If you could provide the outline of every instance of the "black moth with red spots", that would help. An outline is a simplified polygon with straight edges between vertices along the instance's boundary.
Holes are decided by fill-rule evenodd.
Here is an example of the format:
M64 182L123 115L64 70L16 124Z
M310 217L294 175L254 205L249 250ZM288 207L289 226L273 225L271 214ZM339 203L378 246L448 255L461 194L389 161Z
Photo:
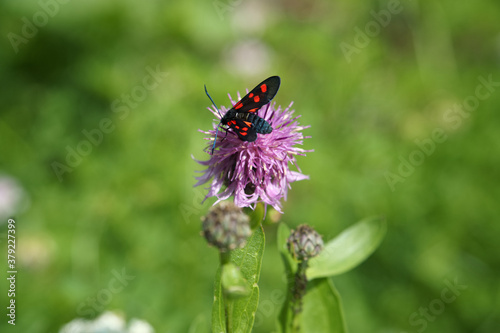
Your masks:
M221 124L229 126L239 137L243 141L254 142L257 138L257 134L266 134L271 133L273 129L267 121L257 115L257 111L263 106L269 103L275 96L280 86L280 76L271 76L258 85L238 102L221 118ZM213 101L207 91L205 86L205 90L209 98ZM215 140L212 150L212 155L215 145Z
M272 132L272 127L268 122L257 115L256 112L263 106L269 103L275 97L280 85L280 78L277 76L272 76L260 83L229 110L227 112L221 120L222 125L228 125L238 136L243 141L254 142L257 138L257 133L262 134L267 134Z

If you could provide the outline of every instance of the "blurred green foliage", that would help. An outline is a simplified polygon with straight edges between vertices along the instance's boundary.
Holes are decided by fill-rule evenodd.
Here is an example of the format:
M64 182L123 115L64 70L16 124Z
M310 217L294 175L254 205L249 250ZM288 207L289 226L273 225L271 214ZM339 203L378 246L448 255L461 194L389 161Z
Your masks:
M494 332L500 323L499 302L500 251L498 247L500 182L499 86L469 112L451 121L449 111L475 94L481 77L499 82L500 40L499 28L500 5L497 1L461 2L446 0L434 2L401 1L402 11L391 16L387 25L371 32L366 44L358 34L389 4L385 1L224 1L215 2L179 1L12 1L0 3L0 25L3 37L0 52L0 173L17 180L26 194L15 216L17 224L17 325L20 332L54 332L76 317L97 315L107 309L149 321L158 332L187 332L193 320L199 328L209 324L218 254L200 238L200 218L215 200L199 204L206 190L193 188L195 171L202 169L191 158L206 159L204 136L196 130L211 128L212 116L206 109L210 104L202 88L206 83L217 104L230 105L225 94L243 92L270 75L281 75L282 86L274 101L287 106L292 100L303 125L311 125L304 147L315 151L297 159L301 169L312 178L293 185L281 219L292 226L308 222L328 240L365 216L386 215L389 231L379 250L358 268L333 280L343 299L348 327L353 332ZM281 305L274 296L285 288L283 269L275 243L276 224L266 226L267 243L260 283L262 304L257 313L255 332L271 332ZM456 280L468 287L443 309L437 306L447 282ZM412 152L420 149L413 140L428 140L437 127L447 136L429 155ZM398 174L401 159L408 160L424 157L401 181L389 186L387 172ZM103 298L116 273L124 271L134 278L110 297ZM53 162L65 164L70 149L85 151L58 180ZM149 68L169 73L151 90L144 88ZM100 144L90 144L85 133L97 133L104 119L106 131ZM340 43L357 44L362 46L347 59ZM1 222L2 251L6 251L6 216ZM6 279L0 279L2 307L6 306ZM431 305L436 315L427 318L418 311ZM52 3L52 15L41 15L42 4ZM2 313L1 332L11 329ZM41 25L33 33L25 20ZM105 301L91 305L87 299L98 297ZM13 33L25 39L13 45Z

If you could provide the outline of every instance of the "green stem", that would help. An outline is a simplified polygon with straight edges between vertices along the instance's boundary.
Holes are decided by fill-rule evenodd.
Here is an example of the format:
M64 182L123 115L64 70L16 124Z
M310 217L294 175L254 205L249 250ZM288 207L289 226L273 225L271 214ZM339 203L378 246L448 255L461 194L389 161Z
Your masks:
M226 304L225 302L226 310L225 308L226 316L226 329L227 333L232 333L233 331L232 316L233 318L233 301L229 299L226 298L225 300Z
M225 251L220 251L220 263L221 267L225 264L229 263L230 261L230 253L229 251L223 252Z
M302 300L306 292L307 284L306 269L308 265L307 259L303 261L298 263L297 267L297 271L295 275L295 283L293 287L292 300L292 333L300 333L300 318L302 311Z
M226 294L224 291L222 292L225 310L226 326L226 332L228 333L232 333L233 331L232 316L233 318L233 301L227 297L226 298ZM220 251L220 263L221 269L226 263L227 265L230 261L230 253L229 251L225 252L224 251Z

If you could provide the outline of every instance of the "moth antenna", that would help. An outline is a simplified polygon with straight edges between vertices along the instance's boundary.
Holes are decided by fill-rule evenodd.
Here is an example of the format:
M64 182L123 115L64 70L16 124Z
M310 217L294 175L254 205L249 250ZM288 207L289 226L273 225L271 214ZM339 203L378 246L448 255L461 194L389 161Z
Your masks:
M207 90L206 85L204 85L205 91L206 94L211 101L213 105L216 109L221 117L222 117L222 116L218 108L213 100L209 94Z
M205 90L206 94L209 98L221 117L222 119L222 115L215 103L209 94L207 90L206 85L204 85ZM211 155L213 155L216 143L218 131L219 129L219 124L216 129L216 133L215 136L214 141L211 152Z

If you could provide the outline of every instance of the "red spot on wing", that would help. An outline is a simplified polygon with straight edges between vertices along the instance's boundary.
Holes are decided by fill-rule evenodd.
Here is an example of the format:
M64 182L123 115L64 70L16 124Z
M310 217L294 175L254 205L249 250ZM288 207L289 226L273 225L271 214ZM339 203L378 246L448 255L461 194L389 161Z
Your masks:
M240 127L239 126L235 126L236 129L240 129Z
M242 107L243 105L240 100L234 107L236 109L238 109Z
M242 131L248 131L248 127L244 127L243 129L242 127Z
M266 84L262 84L261 87L260 86L262 92L265 93L267 90L267 85Z
M248 110L248 112L254 112L258 109L257 108L253 108L253 109Z
M252 94L251 92L248 97L251 98L254 96L253 92Z
M228 125L232 126L230 125L235 125L236 123L236 121L234 120L232 120L228 122Z
M240 132L240 135L246 136L248 133L246 132Z
M258 95L254 97L254 102L257 103L260 101L260 97Z
M245 124L250 127L252 126L252 123L250 122L244 121Z

